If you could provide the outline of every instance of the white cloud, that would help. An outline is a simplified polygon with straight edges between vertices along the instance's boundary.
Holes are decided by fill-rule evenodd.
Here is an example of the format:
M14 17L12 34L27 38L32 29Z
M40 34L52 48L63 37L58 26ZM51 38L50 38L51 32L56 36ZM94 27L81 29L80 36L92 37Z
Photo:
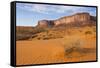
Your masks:
M60 13L58 14L66 13L73 14L71 13L82 12L90 12L88 13L93 14L93 11L89 11L89 8L91 9L91 7L83 7L70 6L66 6L52 5L53 6L49 5L37 4L21 4L19 3L17 7L18 7L25 10L30 11L32 11L45 14L51 14Z
M41 13L48 14L48 8L46 6L42 5L38 4L40 5L35 4L37 5L32 5L32 6L31 10L36 12Z
M35 4L34 6L33 4L31 10L37 12L46 14L57 13L64 13L70 11L75 11L83 8L71 6L61 6L57 5L59 6L55 5L51 6L52 5L47 5Z

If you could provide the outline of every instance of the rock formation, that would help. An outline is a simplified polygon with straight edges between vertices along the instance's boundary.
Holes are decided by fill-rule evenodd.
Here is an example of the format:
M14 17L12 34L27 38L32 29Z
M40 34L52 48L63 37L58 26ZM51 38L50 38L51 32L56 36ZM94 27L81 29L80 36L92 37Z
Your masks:
M38 26L41 27L50 27L54 26L54 21L50 20L42 20L38 21Z
M62 25L75 25L79 26L84 25L82 26L87 25L95 25L96 23L95 24L96 20L96 17L91 16L89 13L76 13L76 14L69 16L62 17L56 20L41 20L38 22L38 26L41 27L50 27Z

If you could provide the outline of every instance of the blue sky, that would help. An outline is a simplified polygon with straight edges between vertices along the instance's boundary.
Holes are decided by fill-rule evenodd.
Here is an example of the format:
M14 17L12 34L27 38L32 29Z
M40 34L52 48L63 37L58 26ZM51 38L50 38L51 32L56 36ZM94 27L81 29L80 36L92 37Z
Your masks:
M17 3L16 6L16 17L17 15L16 20L17 23L15 24L18 26L36 26L39 20L44 20L45 19L50 20L54 20L64 16L74 15L72 14L78 13L87 12L91 14L89 15L96 16L96 8L94 7L87 7L73 6L65 6L61 5L63 6L59 5L61 6L57 5L53 5L41 4L36 4L22 3Z

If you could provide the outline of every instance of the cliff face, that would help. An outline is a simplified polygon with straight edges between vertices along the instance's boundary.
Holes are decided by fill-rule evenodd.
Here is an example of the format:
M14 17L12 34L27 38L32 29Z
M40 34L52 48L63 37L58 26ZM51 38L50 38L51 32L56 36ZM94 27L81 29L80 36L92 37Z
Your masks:
M42 20L38 22L38 26L41 27L50 27L62 25L64 24L65 25L76 25L77 23L78 27L80 25L95 25L96 19L96 18L92 16L88 13L78 13L76 14L71 16L67 16L60 18L56 20Z
M44 27L48 26L48 22L50 21L46 20L41 20L39 21L38 22L38 26L43 27Z
M38 21L38 26L41 27L50 27L54 26L54 21L48 20L42 20Z

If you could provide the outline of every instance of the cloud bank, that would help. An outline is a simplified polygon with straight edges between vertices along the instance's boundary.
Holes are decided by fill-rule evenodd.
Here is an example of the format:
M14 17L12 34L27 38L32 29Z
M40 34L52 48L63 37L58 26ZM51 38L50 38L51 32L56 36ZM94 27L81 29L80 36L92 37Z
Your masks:
M83 12L87 12L94 16L96 16L96 8L94 7L87 7L73 6L68 6L54 5L49 5L45 4L47 5L41 4L33 4L21 3L17 3L17 8L23 9L24 10L38 13L45 14L62 14L66 13L68 15L75 14L73 13L78 13L79 11L79 13Z

